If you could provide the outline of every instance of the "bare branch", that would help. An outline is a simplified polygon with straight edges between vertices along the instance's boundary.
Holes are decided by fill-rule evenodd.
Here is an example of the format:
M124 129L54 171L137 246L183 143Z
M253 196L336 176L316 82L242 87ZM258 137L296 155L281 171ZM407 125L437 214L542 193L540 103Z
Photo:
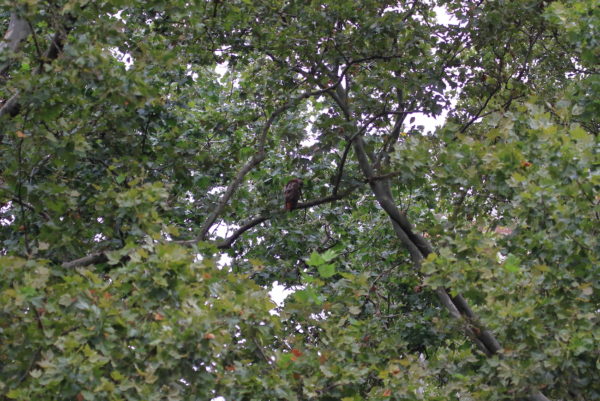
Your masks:
M14 95L4 103L0 109L0 117L1 117L7 114L13 117L18 114L20 106L19 103L19 93L17 93Z
M399 211L394 202L388 185L385 180L373 180L374 172L367 155L362 137L358 136L354 141L354 147L360 166L372 189L380 205L388 215L393 222L395 222L404 233L409 241L403 243L411 250L413 245L419 250L420 255L414 254L414 248L411 252L411 256L414 262L419 266L421 260L433 251L431 245L423 238L419 235L413 232L411 224L406 216Z
M538 391L537 391L533 393L532 393L529 398L532 401L550 401L545 395Z
M488 96L482 105L469 121L465 124L463 126L460 130L461 131L458 132L463 133L476 121L481 117L481 113L484 111L491 100L495 95L501 88L501 85L497 85Z
M405 119L409 112L407 111L402 111L397 114L396 120L393 127L391 131L388 140L384 144L378 155L374 164L374 169L378 170L384 158L389 152L389 148L393 146L398 140L400 136L402 126Z
M32 34L33 41L36 49L36 51L40 65L44 64L43 63L42 54L37 37L37 36L30 21L28 19L27 21L28 25Z
M258 140L257 152L253 156L238 172L235 177L219 200L216 206L207 218L200 231L200 235L198 240L205 240L206 236L218 217L223 211L231 198L244 179L245 175L249 172L264 160L266 156L265 151L265 145L269 130L277 117L292 106L292 102L288 102L272 113L265 124Z
M351 149L353 140L359 135L363 133L374 120L375 122L375 118L372 118L365 123L359 130L347 139L347 143L338 167L338 171L335 178L334 185L333 194L337 193L341 180L343 173L343 171L349 150Z
M255 218L242 226L237 230L229 237L216 246L220 249L225 249L230 248L237 239L244 233L254 227L268 220L272 216L260 216ZM277 214L282 214L282 211L278 211Z
M221 242L216 245L220 249L225 249L230 248L237 239L247 231L256 226L268 220L274 216L284 214L288 212L287 210L283 208L272 213L259 216L249 221L236 230L233 234ZM354 191L355 187L354 187L342 192L333 194L329 196L298 204L295 209L305 209L322 204L334 202L344 198ZM191 240L175 241L176 243L184 245L191 245L197 243L200 239L193 239Z
M395 114L399 114L396 112L385 111L372 117L365 122L359 130L349 137L347 139L347 143L338 167L338 170L334 182L334 195L337 191L342 177L345 164L349 151L352 146L354 139L358 136L363 134L367 130L370 125L378 119L386 115ZM404 112L401 113L403 116ZM374 177L373 179L378 179Z
M73 268L86 266L98 263L103 263L108 261L108 257L106 256L104 252L97 252L72 261L62 263L62 268Z

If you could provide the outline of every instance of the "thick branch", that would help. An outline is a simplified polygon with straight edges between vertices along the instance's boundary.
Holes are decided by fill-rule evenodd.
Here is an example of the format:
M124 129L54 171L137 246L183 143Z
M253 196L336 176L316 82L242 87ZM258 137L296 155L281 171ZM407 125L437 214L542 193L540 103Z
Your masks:
M225 249L230 248L233 244L242 234L261 223L268 220L272 216L260 216L255 218L242 226L237 230L229 237L216 246L220 249ZM278 210L278 214L281 214L282 212Z
M380 118L384 116L391 115L405 115L405 113L409 113L408 111L404 112L383 111L383 112L373 116L364 123L360 129L347 139L347 143L343 152L342 157L338 166L338 170L335 177L334 184L334 189L333 193L335 194L341 181L342 175L343 177L343 172L349 151L352 147L354 139L365 132L371 124ZM370 178L373 180L386 178L382 176ZM395 176L401 173L394 173Z
M14 53L18 51L21 45L27 38L31 32L30 26L26 20L17 14L17 12L12 11L8 29L4 36L4 41L0 43L0 54L6 53L8 51ZM9 60L0 65L0 75L4 75L8 69L11 61Z
M501 346L493 334L486 329L482 328L478 336L480 340L493 355L501 350ZM469 306L467 302L461 294L459 294L453 298L452 301L456 307L463 315L472 320L477 319L476 315L474 313Z
M369 161L368 156L364 147L364 141L362 137L358 136L354 141L354 147L360 167L368 181L380 205L388 215L405 233L407 237L413 245L417 247L420 253L420 259L426 257L433 251L430 244L423 238L419 235L413 232L412 226L407 217L399 211L394 202L386 180L372 180L375 177L373 169ZM406 242L405 245L411 247L410 243ZM416 257L411 254L414 261Z
M385 185L385 181L373 180L373 171L365 151L363 139L359 136L355 141L355 149L359 163L371 186L380 205L392 220L393 227L399 238L408 249L415 266L420 266L422 260L432 252L432 248L425 239L412 231L412 227L405 215L401 214L393 202L389 188ZM473 326L475 316L461 296L457 296L453 301L444 288L438 288L436 292L440 301L448 310L453 317L458 318L465 316ZM488 330L468 327L465 328L467 334L487 356L492 355L500 350L500 345Z
M109 260L107 256L106 256L104 252L97 252L99 253L94 253L72 261L62 263L62 268L73 268L86 266L98 263L103 263Z
M218 217L223 211L231 198L243 180L246 174L263 161L265 157L264 144L264 139L266 136L266 132L270 126L268 122L260 140L259 149L255 155L240 169L233 180L229 185L217 204L206 220L201 229L199 240L205 240L208 232Z
M386 180L376 180L369 158L364 146L364 139L358 135L353 142L359 165L371 187L378 202L391 219L393 227L398 237L408 249L414 264L418 267L424 258L433 251L430 244L423 238L412 231L412 227L405 215L401 214L394 203ZM439 287L436 292L440 301L447 309L452 316L459 319L464 319L466 323L464 330L468 337L475 343L478 348L488 356L495 354L501 350L501 346L492 333L476 324L476 317L462 296L459 295L452 299L445 288ZM529 395L529 399L533 401L547 401L546 397L540 392L536 392Z
M50 62L58 57L63 47L66 36L72 28L72 24L75 20L71 17L68 17L69 25L64 28L64 31L59 31L55 33L43 57L42 63ZM3 105L0 109L0 118L7 114L13 117L19 113L20 109L20 105L19 101L20 95L18 92L7 101ZM41 65L36 71L39 74L42 70Z
M1 117L7 114L13 117L19 113L20 106L19 101L19 93L17 93L14 95L8 100L4 103L0 109L0 117Z
M529 399L532 401L550 401L544 394L538 391L536 391L529 396Z

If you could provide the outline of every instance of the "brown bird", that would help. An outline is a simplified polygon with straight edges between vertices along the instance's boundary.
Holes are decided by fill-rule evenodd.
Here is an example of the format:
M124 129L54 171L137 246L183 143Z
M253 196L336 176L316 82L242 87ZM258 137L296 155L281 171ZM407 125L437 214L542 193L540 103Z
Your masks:
M289 211L293 210L297 206L299 199L301 195L301 191L303 183L301 179L293 178L285 185L284 190L285 205L285 209Z

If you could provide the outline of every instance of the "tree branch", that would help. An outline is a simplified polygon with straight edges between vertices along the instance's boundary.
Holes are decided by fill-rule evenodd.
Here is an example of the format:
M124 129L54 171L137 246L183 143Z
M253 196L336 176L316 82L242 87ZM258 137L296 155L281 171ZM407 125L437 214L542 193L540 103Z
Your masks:
M359 130L349 137L347 139L347 143L342 156L334 182L334 189L333 193L336 193L342 177L344 168L348 153L351 148L353 144L354 139L358 136L363 134L373 122L382 117L386 115L398 115L400 116L405 114L405 112L397 112L385 111L374 116L367 120ZM380 176L378 177L374 177L370 180L382 179L386 177ZM397 173L392 173L395 175L400 174L399 172Z
M217 248L222 249L230 248L237 239L247 231L256 226L268 220L274 216L284 214L288 212L286 209L281 209L272 213L259 216L249 221L237 229L233 234L217 244ZM315 206L336 201L342 199L351 193L357 187L353 187L343 192L333 194L329 196L298 204L295 209L306 209ZM200 240L198 239L175 241L175 243L186 245L191 245L196 243Z
M243 181L245 175L253 169L266 158L265 145L269 130L275 121L277 117L292 107L299 102L310 97L318 96L333 89L341 83L343 76L339 80L330 86L319 90L306 92L287 102L283 105L273 112L265 124L259 138L258 142L257 151L254 155L238 172L233 180L228 186L225 192L218 201L217 205L209 215L201 228L199 237L197 241L205 240L208 233L218 217L223 211L229 201Z
M35 207L29 203L21 199L17 198L12 198L11 200L16 203L34 212L39 214L45 221L49 221L51 219L49 214L43 211L36 211Z
M347 143L338 167L338 171L335 178L333 192L334 196L337 192L342 179L343 171L349 150L351 149L353 141L358 135L361 135L376 118L371 118L355 133L347 139Z
M371 187L379 203L391 220L393 228L401 242L407 247L415 267L419 267L422 262L433 250L430 244L421 236L413 232L412 227L406 216L400 213L393 201L391 192L385 180L374 180L374 172L365 148L364 139L357 135L353 142L359 165ZM461 295L457 295L453 300L444 287L437 287L436 292L440 301L454 318L460 319L465 322L464 330L467 335L487 357L495 354L502 348L493 334L477 323L477 318ZM546 398L540 391L529 394L530 401L546 401Z
M69 25L64 27L64 31L57 31L54 35L49 46L44 54L40 65L36 70L37 73L42 72L43 64L52 61L58 57L63 47L67 35L72 28L73 18L69 16L66 17L69 21ZM0 118L5 115L9 115L12 117L16 116L20 110L19 98L21 93L17 92L8 100L4 103L0 109ZM29 27L26 21L25 24Z
M396 120L392 129L390 133L389 138L384 144L378 155L374 164L374 169L378 170L384 158L389 152L389 148L393 146L398 140L401 132L402 125L405 119L409 112L407 111L397 112Z
M62 263L62 268L73 268L86 266L98 263L103 263L108 261L108 257L106 256L104 251L100 252L97 252L72 261Z
M412 227L405 215L401 214L393 202L389 188L384 181L373 180L373 172L364 149L364 142L360 136L355 141L355 149L361 166L380 205L392 220L393 227L399 238L408 249L414 264L417 268L422 262L433 250L428 242L419 235L413 232ZM445 306L453 317L461 319L463 315L469 323L465 328L467 335L472 338L480 350L489 356L501 350L499 343L489 331L475 325L476 317L467 304L463 297L459 295L452 300L445 289L441 287L435 290L441 303Z
M17 11L12 11L8 29L4 36L4 41L0 43L0 54L9 51L13 53L17 52L23 41L25 41L31 32L30 26L26 20L17 14ZM4 75L10 66L11 60L9 60L0 65L0 75Z
M281 209L271 214L259 216L251 220L239 228L229 237L217 244L217 248L222 249L230 248L237 239L247 231L259 224L270 219L272 216L283 214L289 212L285 209ZM62 268L73 268L82 267L98 263L104 263L108 261L105 251L101 251L70 261L62 263ZM299 203L295 209L304 209L326 203L334 202L345 197L354 191L355 186L341 193L335 194L303 203ZM192 238L191 240L184 240L172 241L174 243L186 246L194 245L201 240Z
M0 117L1 117L7 114L11 116L12 117L16 116L19 112L20 107L19 100L19 94L18 92L15 94L4 103L0 109Z
M372 180L375 176L367 155L363 138L359 136L354 140L354 147L360 166L374 193L380 205L392 220L402 229L409 240L405 245L410 246L409 242L416 246L420 253L420 257L413 255L413 260L417 261L419 267L421 259L425 257L433 251L430 244L423 238L419 235L413 232L412 225L404 214L400 213L394 202L388 185L385 180Z
M469 121L465 124L463 126L460 130L459 133L464 133L476 120L480 118L481 114L485 109L491 100L495 95L501 88L501 85L498 84L492 91L488 96L482 105Z

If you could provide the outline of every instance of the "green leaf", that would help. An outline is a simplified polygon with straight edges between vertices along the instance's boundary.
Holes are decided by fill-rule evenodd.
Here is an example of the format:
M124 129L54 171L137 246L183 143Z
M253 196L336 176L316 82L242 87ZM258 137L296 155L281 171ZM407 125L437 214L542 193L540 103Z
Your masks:
M316 267L321 265L326 262L322 255L316 252L312 252L309 258L306 262L309 266L313 266Z
M335 265L331 264L323 264L318 266L318 271L321 277L326 278L328 278L336 274L336 272Z
M600 383L597 357L598 253L598 119L600 107L597 0L447 1L328 0L317 2L287 1L31 1L5 2L3 34L14 51L2 52L0 161L0 393L10 400L178 400L197 399L315 400L446 399L506 400L526 397L533 387L550 399L598 399L593 383ZM441 313L435 288L465 300L477 312L477 329L466 336L452 313ZM303 180L299 210L284 213L284 186L293 176ZM503 344L502 357L487 358L480 333L492 333Z
M515 273L520 271L520 266L521 262L519 258L515 255L509 254L506 258L503 264L504 269L508 271L508 272Z
M310 288L305 289L294 292L294 297L300 302L305 303L309 303L320 304L321 302L318 295L314 289Z
M334 250L330 249L321 254L321 256L325 262L329 262L337 257L338 255Z

